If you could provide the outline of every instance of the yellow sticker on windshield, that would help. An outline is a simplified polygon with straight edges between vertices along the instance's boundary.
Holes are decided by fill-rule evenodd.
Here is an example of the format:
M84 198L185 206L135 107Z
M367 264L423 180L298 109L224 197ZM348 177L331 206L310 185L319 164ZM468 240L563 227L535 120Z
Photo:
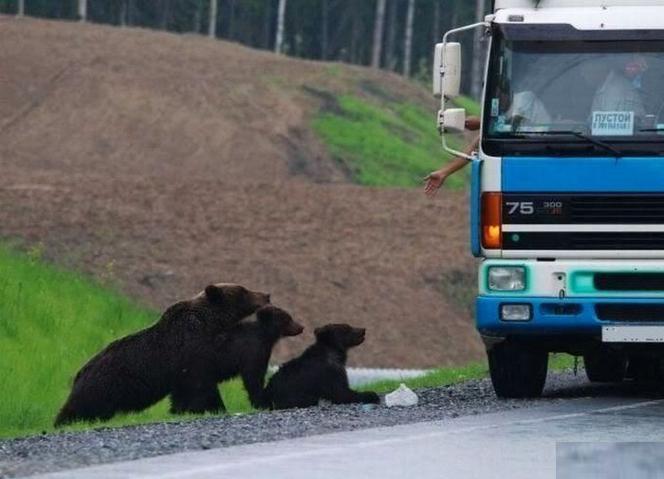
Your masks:
M592 130L591 132L593 136L632 136L634 132L634 112L618 111L596 111L592 113Z

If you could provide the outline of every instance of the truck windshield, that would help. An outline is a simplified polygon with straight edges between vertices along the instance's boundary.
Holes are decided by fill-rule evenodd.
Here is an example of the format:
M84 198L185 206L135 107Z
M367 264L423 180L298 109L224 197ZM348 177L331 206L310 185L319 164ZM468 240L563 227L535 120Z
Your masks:
M561 41L508 40L497 31L494 37L489 70L484 119L484 148L490 154L543 154L578 155L581 151L599 155L607 155L607 144L624 154L661 154L664 137L664 40L598 41L569 40Z

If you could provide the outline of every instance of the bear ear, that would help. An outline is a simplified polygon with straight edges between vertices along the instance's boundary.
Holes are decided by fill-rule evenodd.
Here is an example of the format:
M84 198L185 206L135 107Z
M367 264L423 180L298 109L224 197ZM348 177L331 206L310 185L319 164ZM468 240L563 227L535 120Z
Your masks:
M317 340L324 343L329 342L331 338L331 334L329 328L323 327L319 327L314 330L314 334Z
M210 285L205 288L205 294L207 299L211 302L216 304L220 304L224 302L224 295L222 289L214 285Z
M259 321L267 321L271 319L272 315L272 311L270 308L266 307L260 307L256 312L256 316Z

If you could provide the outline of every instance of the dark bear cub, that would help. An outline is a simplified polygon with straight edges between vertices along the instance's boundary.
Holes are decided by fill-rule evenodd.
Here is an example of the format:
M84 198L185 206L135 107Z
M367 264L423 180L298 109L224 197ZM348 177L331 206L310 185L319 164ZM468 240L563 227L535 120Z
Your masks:
M155 324L143 330L113 342L87 362L77 374L69 397L55 420L55 426L81 420L107 420L117 413L143 410L171 393L173 382L182 366L191 360L186 356L199 347L203 348L222 332L227 330L269 302L269 294L251 291L239 285L222 283L208 286L205 290L189 300L177 303L167 309Z
M315 330L316 342L300 356L285 363L271 379L266 390L266 398L273 408L280 409L299 407L308 407L317 405L320 399L326 399L336 404L359 403L380 403L380 397L375 392L357 392L350 389L345 368L348 350L364 342L366 329L354 328L346 324L329 324Z
M264 408L269 406L264 397L265 376L273 347L280 338L299 335L304 329L285 310L272 306L266 306L256 311L257 320L240 323L229 331L219 335L210 347L192 352L189 356L193 361L182 368L171 395L171 413L199 413L224 411L225 407L219 393L217 384L239 375L248 393L250 401L255 408Z

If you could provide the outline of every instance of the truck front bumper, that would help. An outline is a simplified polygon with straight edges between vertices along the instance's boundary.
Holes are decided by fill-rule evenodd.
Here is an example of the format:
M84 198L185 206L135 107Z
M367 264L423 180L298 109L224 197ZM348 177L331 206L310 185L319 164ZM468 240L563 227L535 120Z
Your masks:
M628 317L620 318L613 316L609 319L601 317L602 309L611 309L611 305L637 310L639 305L650 306L664 306L664 298L618 298L596 297L571 297L560 300L550 297L532 297L520 295L509 295L479 296L476 301L476 326L480 334L486 338L502 338L510 336L582 336L601 339L602 326L637 324L664 324L664 318L652 317L644 321L643 314L639 314L638 322ZM530 320L508 321L501 318L501 307L507 304L530 305Z

